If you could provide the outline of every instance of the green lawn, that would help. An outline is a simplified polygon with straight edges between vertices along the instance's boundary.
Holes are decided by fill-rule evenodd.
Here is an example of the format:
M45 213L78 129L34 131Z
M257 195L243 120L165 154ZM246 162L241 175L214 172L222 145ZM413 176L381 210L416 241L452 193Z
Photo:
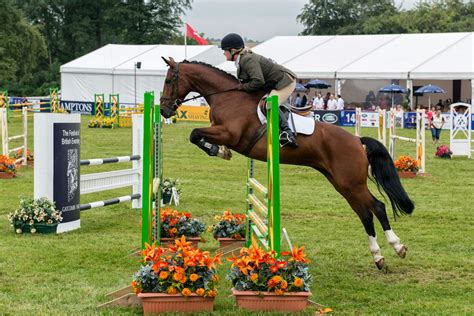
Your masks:
M287 228L293 242L306 247L314 280L312 286L313 300L332 308L335 314L456 314L474 314L474 250L473 246L474 228L472 199L474 191L474 161L466 159L441 160L434 157L435 150L427 131L426 164L430 177L401 180L416 204L415 214L394 221L390 211L392 228L409 248L406 260L398 258L386 241L379 224L377 223L378 240L388 267L385 271L377 270L372 260L365 232L356 215L322 175L306 167L282 166L281 173L282 226ZM81 214L81 229L60 235L15 235L7 220L7 214L15 209L21 196L33 196L33 169L21 169L16 180L0 180L0 314L13 315L50 314L54 315L101 314L141 314L139 309L118 309L98 310L96 306L106 301L104 294L129 284L132 274L138 267L138 258L128 256L129 252L140 243L140 211L131 209L130 203L89 210ZM165 127L165 176L179 178L183 186L182 202L178 209L188 211L211 225L214 216L229 208L235 211L243 211L245 207L245 187L247 159L235 153L231 162L209 157L187 140L192 129L206 124L180 123ZM81 158L99 158L131 154L131 129L87 129L88 116L82 118ZM230 285L224 278L229 265L226 261L220 272L222 280L215 306L215 313L241 315L230 295ZM122 189L107 193L84 196L82 203L129 194L131 190ZM415 155L415 145L399 142L396 153ZM214 251L217 247L217 243L207 231L202 249ZM123 168L122 164L91 167L82 173ZM29 147L33 146L33 122L29 120ZM376 129L362 129L362 135L376 136ZM449 132L442 131L442 143L449 144ZM21 128L15 119L10 129L13 134ZM414 130L401 130L400 135L414 137ZM306 314L314 314L316 307L307 308ZM378 194L371 183L372 191Z

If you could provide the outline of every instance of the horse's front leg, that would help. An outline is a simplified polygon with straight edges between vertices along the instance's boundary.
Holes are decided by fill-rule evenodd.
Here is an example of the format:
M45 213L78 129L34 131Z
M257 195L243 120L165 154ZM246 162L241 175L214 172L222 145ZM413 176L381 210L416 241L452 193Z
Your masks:
M231 160L232 155L231 151L225 146L231 144L231 135L228 130L223 125L217 125L206 128L198 128L193 130L190 135L190 141L196 145L204 151L210 156L217 156L227 160Z

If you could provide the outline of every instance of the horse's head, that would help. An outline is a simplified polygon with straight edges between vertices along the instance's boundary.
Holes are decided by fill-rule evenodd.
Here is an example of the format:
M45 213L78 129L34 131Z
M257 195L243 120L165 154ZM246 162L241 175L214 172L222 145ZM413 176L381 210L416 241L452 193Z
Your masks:
M165 80L163 89L163 93L160 99L161 114L166 118L168 118L176 114L177 108L181 105L184 98L189 92L189 86L185 84L185 80L180 80L180 63L175 62L173 58L169 57L169 61L163 57L162 58L169 67Z

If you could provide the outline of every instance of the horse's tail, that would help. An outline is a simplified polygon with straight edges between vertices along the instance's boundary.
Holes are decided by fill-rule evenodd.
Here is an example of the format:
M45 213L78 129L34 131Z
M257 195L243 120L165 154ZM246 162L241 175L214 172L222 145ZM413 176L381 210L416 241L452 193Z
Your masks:
M414 204L404 189L394 165L393 161L385 147L378 141L372 138L366 137L361 137L361 142L366 146L366 150L369 163L371 167L371 174L376 183L379 190L381 186L386 193L391 203L395 218L399 214L411 214L414 209Z

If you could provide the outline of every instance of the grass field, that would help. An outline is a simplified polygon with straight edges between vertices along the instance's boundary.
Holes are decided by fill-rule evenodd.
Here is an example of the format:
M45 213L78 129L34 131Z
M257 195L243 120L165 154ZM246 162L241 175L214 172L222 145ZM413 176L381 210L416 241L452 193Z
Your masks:
M313 300L332 308L337 315L358 314L451 315L474 314L474 228L472 199L474 192L474 161L465 159L441 160L434 157L435 150L427 131L426 164L430 177L401 180L416 204L414 214L394 221L390 211L391 227L409 248L406 260L398 258L386 241L381 228L377 222L378 241L389 268L379 272L373 263L364 230L356 215L322 175L305 167L281 166L282 226L287 229L293 242L306 247L311 262ZM104 294L129 284L133 273L138 267L138 258L126 256L140 241L140 211L131 209L129 203L86 211L81 214L81 229L61 235L15 235L7 220L7 214L16 208L20 196L33 196L33 168L19 170L19 176L13 180L0 180L0 315L25 315L48 314L55 315L126 314L133 315L142 313L140 309L118 309L98 310L96 306L106 301ZM206 124L180 123L165 127L165 176L179 178L183 186L183 192L180 210L189 211L210 225L214 216L229 208L235 211L243 211L245 207L245 187L247 159L235 153L231 162L209 157L187 140L192 129ZM99 158L131 154L131 129L87 129L88 117L82 117L81 158ZM230 264L226 262L221 269L221 281L215 307L215 314L241 315L230 295L230 285L224 278ZM129 194L130 189L121 189L101 194L92 194L83 198L82 203ZM396 153L415 155L415 145L399 142ZM206 232L202 249L217 250L218 243ZM83 173L116 169L116 164L83 169ZM29 122L29 147L33 146L33 122ZM442 143L449 144L449 132L442 131ZM363 135L375 136L376 129L363 129ZM401 130L400 135L414 137L414 130ZM21 128L17 120L10 129L13 134ZM317 311L315 307L309 307L304 314L313 314ZM371 183L372 191L379 196Z

